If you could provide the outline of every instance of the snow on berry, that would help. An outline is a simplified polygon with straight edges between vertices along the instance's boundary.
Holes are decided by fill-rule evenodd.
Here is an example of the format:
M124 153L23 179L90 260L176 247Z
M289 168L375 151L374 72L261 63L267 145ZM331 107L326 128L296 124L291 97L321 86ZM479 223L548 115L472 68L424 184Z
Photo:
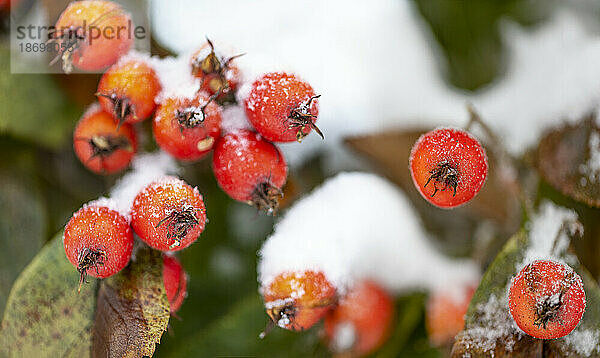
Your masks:
M165 254L163 257L163 280L168 301L169 301L171 315L178 311L187 295L187 282L188 280L187 275L178 259L176 257Z
M151 63L157 74L161 83L162 89L160 93L155 99L156 103L160 104L170 97L186 99L193 99L200 89L200 80L192 76L189 70L189 57L183 55L176 58L172 57L162 58L151 57Z
M534 260L545 259L551 259L557 261L562 261L562 258L567 260L567 264L575 258L566 252L570 243L570 236L577 234L583 234L583 228L578 221L578 216L573 210L557 206L547 201L543 201L540 205L537 213L528 224L529 236L529 244L522 262L517 265L515 272L519 271Z
M524 267L517 276L513 278L510 287L508 300L510 312L517 325L526 333L536 338L545 339L560 338L570 333L580 322L585 310L586 300L581 277L567 265L552 260L536 260Z
M61 14L55 25L55 30L52 34L52 40L57 42L61 50L53 61L55 62L61 59L64 72L68 73L72 71L72 66L87 71L93 71L102 70L113 64L131 48L133 41L132 35L122 30L131 27L131 17L116 2L101 0L84 0L71 2Z
M322 272L341 297L357 280L369 278L394 294L413 290L445 290L449 292L476 281L479 275L477 266L471 260L454 260L446 258L433 247L416 214L406 198L393 184L373 174L353 172L340 174L328 180L310 194L293 205L276 225L274 231L261 248L258 269L258 279L262 288L269 287L276 277L285 272L303 272L307 270Z
M132 163L132 170L125 174L110 191L110 196L118 209L129 221L130 219L130 213L135 198L142 189L151 183L169 174L177 174L179 169L172 157L163 152L158 152L141 154L135 157Z
M160 251L173 251L180 250L189 246L197 239L204 229L206 221L206 211L203 199L197 188L193 188L184 181L173 176L166 176L146 186L134 199L131 214L131 225L137 235L150 246Z
M254 129L248 120L244 110L241 106L237 105L231 105L223 108L222 115L223 120L221 126L224 134L238 130L244 130L253 131Z
M141 121L149 117L156 107L155 98L161 90L160 82L154 70L149 63L149 61L134 54L131 56L126 56L117 63L109 68L104 74L100 80L97 92L98 99L104 110L111 114L121 123L126 121L132 123Z
M443 208L450 208L459 206L471 200L480 190L485 182L487 174L487 157L483 148L479 142L467 132L458 129L440 128L422 135L413 146L410 156L410 170L413 181L421 196L434 205Z
M211 97L200 91L193 99L174 97L165 98L157 110L153 122L153 134L158 145L164 150L178 159L188 161L198 160L208 154L221 133L221 110Z
M115 210L111 209L114 205L106 200L94 202L86 204L74 214L65 227L63 238L63 243L68 260L75 266L80 274L79 289L85 280L86 275L102 278L106 278L118 272L126 266L130 259L133 247L133 234L125 217Z
M315 123L318 116L318 98L311 86L296 75L283 72L272 72L263 75L253 83L249 93L244 100L245 111L251 124L268 140L276 142L289 142L296 141L300 142L314 129L320 137L324 136Z
M285 184L287 176L287 165L284 157L276 146L262 138L259 134L245 130L238 130L227 134L220 138L215 145L213 157L213 170L219 186L230 196L236 200L247 203L270 214L276 213L278 208L278 198L283 195L281 188Z
M367 280L359 282L341 299L336 307L328 313L325 319L325 337L329 344L330 349L336 354L350 354L350 356L364 356L378 349L386 340L391 332L395 309L393 300L387 292L375 283Z
M104 111L95 103L86 111L76 126L73 136L73 144L75 153L79 160L90 170L99 174L111 174L116 173L126 168L130 163L137 149L137 139L136 134L132 126L126 123L120 126L115 122L110 114Z
M305 330L311 327L321 319L328 311L332 309L337 301L336 290L322 272L308 270L300 272L284 272L275 277L272 281L262 292L267 313L271 319L272 323L282 328L297 331ZM269 333L267 329L263 334Z

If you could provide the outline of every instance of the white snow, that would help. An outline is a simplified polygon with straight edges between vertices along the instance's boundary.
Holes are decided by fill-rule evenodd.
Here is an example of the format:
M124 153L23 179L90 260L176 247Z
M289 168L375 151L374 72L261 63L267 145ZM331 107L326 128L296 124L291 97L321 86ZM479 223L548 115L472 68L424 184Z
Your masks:
M224 108L222 112L222 119L221 126L223 134L224 134L241 129L253 130L252 126L249 122L245 113L245 111L242 106L236 105L232 105Z
M114 201L119 212L124 214L129 221L131 208L136 195L145 187L149 184L169 174L176 174L179 169L174 159L162 151L157 152L141 154L136 155L132 163L132 169L123 176L112 189L110 193L110 198Z
M357 280L367 278L374 280L391 292L399 293L416 289L452 291L478 281L479 273L475 264L468 260L451 260L441 254L432 246L415 213L404 195L390 182L373 174L354 172L340 174L328 180L313 192L293 205L276 225L273 233L266 241L260 251L259 281L264 288L278 275L284 272L299 272L309 269L323 272L341 295Z
M152 57L150 62L155 70L161 83L162 89L161 93L156 97L155 101L158 105L167 98L175 97L182 98L193 99L200 88L200 80L192 76L191 71L190 59L184 53L181 56L164 58Z
M588 184L587 183L587 179L593 184L597 184L600 179L600 135L597 131L593 131L590 136L588 144L589 150L589 157L586 163L581 165L579 169L581 174L585 175L587 178L584 183Z
M514 338L520 339L524 334L515 323L508 310L508 300L506 294L499 298L495 295L490 295L488 301L477 306L477 311L480 315L478 321L478 325L470 328L464 331L462 336L467 339L477 349L486 352L494 350L499 340L503 342L507 351L511 351L515 343Z
M570 242L569 234L574 234L576 230L584 230L577 221L578 215L572 210L558 206L549 201L545 201L540 204L538 211L529 223L529 246L525 254L523 261L517 265L516 272L518 272L525 266L535 260L542 259L548 259L556 261L562 261ZM566 230L560 230L566 224Z
M597 330L584 330L578 328L572 332L564 338L567 345L577 353L583 356L589 357L593 353L600 354L600 332Z
M330 343L330 347L333 352L349 352L353 347L357 339L357 334L356 329L353 323L349 322L342 322L337 324L335 328L334 334Z
M262 73L284 69L300 74L321 94L318 124L326 136L326 141L315 140L298 145L282 147L293 167L324 147L328 153L337 153L342 137L417 126L464 125L467 119L466 101L474 103L487 123L500 134L510 151L517 154L534 144L544 130L560 123L563 119L574 120L600 105L600 51L600 37L584 26L583 11L577 13L566 5L560 6L551 19L538 28L524 29L507 21L502 24L502 38L508 49L507 73L496 82L471 95L451 88L445 84L439 66L441 56L428 29L411 2L391 0L372 1L310 0L291 3L269 0L249 2L243 0L203 2L184 0L175 5L172 1L156 0L151 6L155 33L159 41L177 52L190 51L203 43L205 34L248 54L236 60L248 82ZM223 26L223 17L236 26Z

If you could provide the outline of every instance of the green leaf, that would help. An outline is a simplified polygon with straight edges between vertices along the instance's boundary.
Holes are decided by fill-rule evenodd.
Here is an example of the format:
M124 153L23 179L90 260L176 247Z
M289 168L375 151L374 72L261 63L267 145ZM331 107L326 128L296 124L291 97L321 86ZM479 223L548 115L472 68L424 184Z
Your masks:
M528 234L524 229L511 238L486 271L468 309L465 324L465 330L457 336L452 352L452 357L463 357L466 353L473 357L585 357L577 349L576 337L582 335L600 336L600 289L595 281L584 267L575 262L570 265L583 279L587 302L586 311L580 324L572 333L563 338L552 340L544 340L536 339L521 332L512 321L508 310L507 295L507 288L510 281L517 273L516 268L518 263L522 261L529 244ZM600 356L600 346L588 356L595 357Z
M259 335L264 329L268 320L261 298L258 294L254 293L240 301L228 313L199 333L189 338L187 344L180 346L178 350L169 352L172 357L201 357L234 356L289 357L310 357L328 356L326 349L321 345L317 326L305 332L291 332L275 327L264 339L260 339Z
M46 229L46 215L41 194L31 181L3 170L0 173L0 224L0 312L3 312L10 289L14 281L19 274L41 248L43 243Z
M11 74L9 49L5 44L0 43L0 134L9 134L15 137L25 139L34 143L53 148L59 147L67 142L71 134L71 130L81 114L79 109L70 102L48 74Z
M161 336L167 328L170 315L169 305L166 295L162 275L162 260L160 252L144 247L135 252L135 260L127 267L118 274L103 281L100 286L95 319L93 330L92 357L134 357L153 356L156 344L160 343Z
M0 350L7 357L75 357L80 358L89 356L91 341L91 329L95 304L95 295L96 281L90 278L90 283L83 285L81 292L77 294L78 278L79 274L67 259L63 248L61 231L48 243L25 269L15 282L8 299L2 323Z

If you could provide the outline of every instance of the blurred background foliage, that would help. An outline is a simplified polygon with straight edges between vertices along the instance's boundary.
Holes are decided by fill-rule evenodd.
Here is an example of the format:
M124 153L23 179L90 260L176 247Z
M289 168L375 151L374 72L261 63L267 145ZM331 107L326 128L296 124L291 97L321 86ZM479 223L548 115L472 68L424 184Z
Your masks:
M62 228L72 213L84 203L107 193L117 177L99 177L88 172L75 158L72 148L71 133L86 104L91 101L98 79L95 75L10 75L7 35L3 34L0 41L0 312L2 312L12 283L18 274L48 240ZM171 319L169 328L156 352L156 357L233 355L286 356L327 355L325 348L319 344L318 328L297 335L277 329L261 341L257 337L268 321L261 304L256 278L257 251L272 228L273 219L256 213L254 209L231 200L218 188L210 169L210 157L198 163L183 165L182 177L200 189L205 198L210 222L200 240L180 255L182 263L189 274L188 296L176 318ZM476 90L490 83L505 71L506 53L499 35L500 19L509 19L525 25L535 25L547 17L553 2L522 0L411 0L433 34L441 51L439 66L449 84L466 91ZM424 294L415 294L397 299L397 324L392 338L377 355L384 357L440 357L445 351L429 347L424 326ZM316 156L298 171L294 172L291 180L297 193L305 193L324 179L320 164L320 156ZM152 138L147 120L143 127L146 138ZM73 289L77 284L77 273L73 271ZM552 190L552 196L561 196Z

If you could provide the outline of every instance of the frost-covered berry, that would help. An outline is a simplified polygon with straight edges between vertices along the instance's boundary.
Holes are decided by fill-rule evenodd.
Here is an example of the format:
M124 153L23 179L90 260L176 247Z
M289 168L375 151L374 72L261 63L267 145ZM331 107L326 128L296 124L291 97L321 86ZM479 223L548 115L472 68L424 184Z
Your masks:
M213 161L213 171L220 187L235 200L245 202L271 214L276 212L278 208L278 198L283 195L281 189L287 179L287 167L286 162L282 154L276 146L262 138L259 134L246 130L239 130L228 133L218 140L214 148Z
M98 106L94 106L84 114L78 123L73 135L73 144L75 153L79 160L90 170L99 174L111 174L116 173L128 167L137 149L137 138L134 130L132 126L126 123L119 127L110 114L104 111Z
M355 285L351 290L325 318L325 332L329 347L334 353L343 354L348 354L353 357L366 355L378 349L387 339L391 330L395 310L393 301L389 294L378 285L370 281L362 281Z
M150 246L160 251L173 251L180 250L189 246L197 239L204 229L206 220L206 211L202 196L197 189L193 188L184 181L175 177L168 176L150 184L137 194L134 200L131 213L131 225L137 235Z
M100 80L96 94L100 103L106 112L111 113L119 123L126 122L133 123L141 121L149 117L155 108L155 98L159 93L161 89L161 84L153 68L143 60L131 58L125 61L121 61L109 68L104 74Z
M266 310L273 323L282 328L295 331L305 330L311 327L321 319L334 305L337 301L336 290L322 272L309 271L287 272L276 276L268 286L262 288L262 292Z
M486 152L478 141L468 133L459 129L441 128L427 133L420 137L413 147L410 156L410 170L414 184L423 197L433 205L443 208L449 208L456 207L469 201L479 192L485 182L488 170Z
M255 81L252 85L250 92L244 102L245 109L248 119L258 132L267 139L274 142L291 142L296 140L299 142L314 129L323 139L323 134L315 124L319 112L318 103L318 98L311 86L306 82L300 79L295 75L282 72L272 72L264 75Z
M118 212L99 202L93 202L84 206L74 214L65 227L63 243L67 258L77 269L80 274L79 289L87 274L99 278L105 278L115 274L125 267L130 259L133 247L133 234L125 217Z
M133 36L127 29L131 28L131 17L115 2L103 0L83 0L71 2L60 16L55 26L56 31L52 33L52 38L57 44L60 51L53 62L61 59L64 72L68 73L72 71L73 66L81 70L90 71L102 70L116 63L120 57L128 52L133 43Z
M193 161L202 158L212 150L215 142L220 137L222 116L220 107L203 92L199 92L193 99L170 97L163 100L156 112L153 122L153 131L156 142L161 148L176 158L185 161Z
M231 56L227 57L215 51L212 41L208 39L206 43L192 55L191 62L191 71L193 76L201 80L201 90L205 91L212 95L219 93L218 98L223 99L234 94L238 87L241 79L239 70L234 61L239 55Z
M173 256L167 255L163 255L163 280L168 301L169 301L171 315L178 311L187 295L187 275L179 261Z
M476 288L475 286L465 286L460 289L460 292L448 292L443 290L432 292L428 298L426 306L426 327L430 342L436 346L441 346L453 342L455 337L464 327L466 313L470 302Z
M511 282L508 299L510 312L516 324L526 333L536 338L545 339L552 339L562 337L573 331L583 316L586 305L586 298L581 277L568 266L559 262L547 260L536 260L524 267Z

